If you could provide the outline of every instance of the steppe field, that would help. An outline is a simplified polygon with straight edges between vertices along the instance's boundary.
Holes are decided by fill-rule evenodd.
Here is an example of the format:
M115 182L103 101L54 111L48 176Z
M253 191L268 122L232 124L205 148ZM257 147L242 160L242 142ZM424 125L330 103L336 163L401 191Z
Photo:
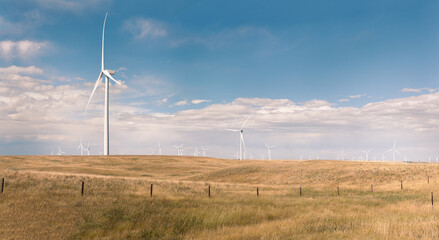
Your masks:
M431 202L431 192L439 199L438 165L414 163L382 163L339 161L240 161L198 157L150 156L0 156L0 178L5 178L4 192L0 194L0 239L439 239L439 201ZM81 187L83 180L85 188L82 197ZM150 191L151 183L153 187L152 197Z

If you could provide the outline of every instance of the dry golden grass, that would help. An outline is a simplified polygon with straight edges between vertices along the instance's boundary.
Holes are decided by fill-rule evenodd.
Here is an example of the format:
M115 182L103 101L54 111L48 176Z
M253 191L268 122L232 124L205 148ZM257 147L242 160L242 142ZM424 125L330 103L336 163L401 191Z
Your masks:
M0 156L0 177L6 177L5 191L0 196L0 239L234 239L439 239L439 206L431 208L430 192L434 192L439 198L438 177L439 166L432 164L375 163L328 161L242 161L195 157L159 156L112 156L108 157L88 156ZM85 181L85 196L80 195L81 181ZM154 184L153 198L149 196L149 184ZM207 190L210 184L212 197L208 199ZM260 197L256 196L256 187L260 189ZM402 179L404 190L399 188ZM299 197L299 186L303 188ZM336 194L340 186L340 196ZM370 192L372 183L374 192ZM426 182L430 175L430 183Z

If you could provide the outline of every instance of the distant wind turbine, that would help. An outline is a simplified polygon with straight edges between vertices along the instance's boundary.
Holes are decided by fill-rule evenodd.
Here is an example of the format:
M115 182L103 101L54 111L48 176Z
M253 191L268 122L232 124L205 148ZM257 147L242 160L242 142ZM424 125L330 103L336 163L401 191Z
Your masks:
M199 154L198 147L196 147L193 153L193 156L198 156Z
M239 160L243 160L244 158L244 154L246 153L245 142L244 144L243 130L245 125L249 119L251 115L249 116L248 116L244 123L242 125L240 129L226 129L226 130L235 132L239 132L240 136L239 147Z
M384 152L384 153L391 152L392 152L393 158L393 162L395 162L395 154L397 153L402 155L404 154L402 154L397 150L396 145L396 141L395 141L392 149L390 149Z
M267 144L264 145L266 146L268 153L268 160L271 160L271 149L275 148L275 146L270 146Z
M58 151L59 150L57 154L58 155L63 155L65 152L62 151L60 147L59 147Z
M369 153L373 150L371 149L367 150L359 150L365 154L365 159L366 157L365 161L369 161Z
M157 141L158 147L159 155L162 155L162 146L160 142L161 141Z
M109 88L110 84L109 79L120 85L122 83L116 80L111 76L116 72L113 70L109 70L105 69L104 64L104 39L105 25L108 13L108 11L105 16L103 27L102 36L102 52L101 71L98 77L93 90L88 101L85 112L86 113L91 100L97 88L100 84L103 77L105 78L105 99L104 122L104 155L109 155Z
M206 152L210 149L204 148L206 147L201 146L203 157L206 157Z
M87 151L87 155L90 155L90 145L88 142L87 148L85 150Z
M183 144L182 144L179 146L174 145L175 148L177 148L177 154L178 156L182 156L183 154L183 148L182 150Z
M83 152L85 149L82 142L82 137L81 135L81 140L79 145L77 149L80 150L81 156L83 155Z

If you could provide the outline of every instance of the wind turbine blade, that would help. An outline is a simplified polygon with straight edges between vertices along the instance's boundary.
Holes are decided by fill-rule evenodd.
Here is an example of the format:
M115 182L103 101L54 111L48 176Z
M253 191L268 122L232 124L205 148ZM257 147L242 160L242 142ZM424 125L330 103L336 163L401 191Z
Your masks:
M266 147L269 148L271 148L267 145L269 144L265 144Z
M111 75L106 69L105 71L104 69L103 74L118 84L121 85L121 82L118 81L114 79Z
M224 129L227 131L239 132L241 130L233 129Z
M88 102L86 106L85 113L85 117L86 115L86 114L88 107L95 92L100 83L100 82L102 75L102 71L99 75L99 76L96 82L93 90L91 94Z
M101 70L102 72L104 69L104 38L105 26L108 13L109 12L107 12L104 19L103 29L102 36L102 55Z
M243 124L241 128L241 130L242 130L249 119L252 115L249 115Z

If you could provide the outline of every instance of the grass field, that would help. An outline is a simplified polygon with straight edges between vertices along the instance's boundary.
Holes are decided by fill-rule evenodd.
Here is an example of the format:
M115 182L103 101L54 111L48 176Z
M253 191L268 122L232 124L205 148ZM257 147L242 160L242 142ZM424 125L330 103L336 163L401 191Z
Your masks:
M438 175L439 166L435 164L379 163L324 161L243 161L196 157L158 156L0 156L0 178L5 178L5 190L0 196L0 239L439 239L439 205L432 207L430 195L432 191L439 198ZM81 196L81 181L85 181L85 195ZM150 194L150 184L154 185L152 198ZM211 198L207 197L209 184L211 188ZM255 195L258 187L260 196ZM341 190L338 196L337 187Z

